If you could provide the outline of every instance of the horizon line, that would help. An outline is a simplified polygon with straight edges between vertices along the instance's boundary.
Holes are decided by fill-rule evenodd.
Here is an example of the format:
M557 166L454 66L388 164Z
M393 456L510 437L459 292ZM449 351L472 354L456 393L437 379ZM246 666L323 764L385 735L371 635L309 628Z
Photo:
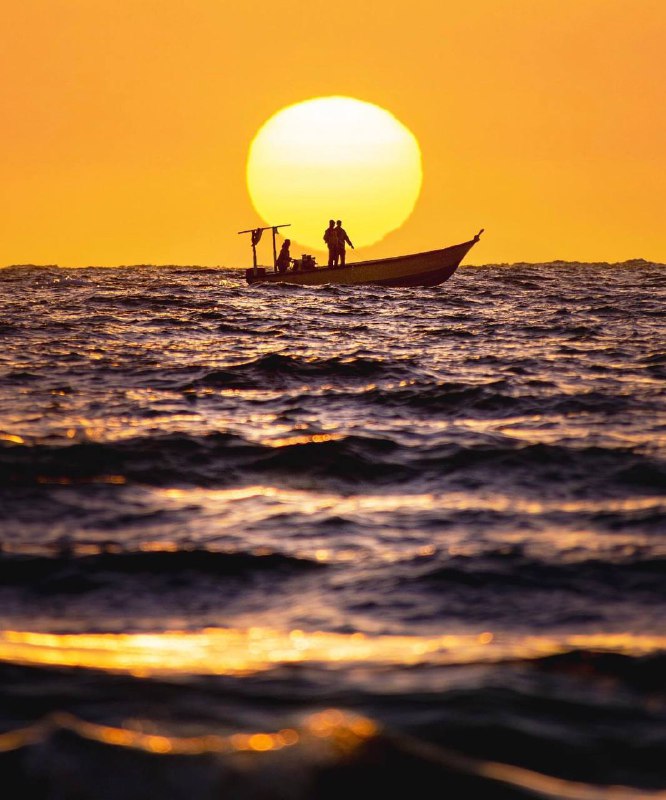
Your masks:
M252 267L239 267L220 264L187 264L165 263L156 264L144 263L105 265L88 264L82 265L38 264L25 262L21 263L8 264L0 266L0 270L15 269L140 269L178 268L183 269L222 269L238 271L243 271ZM496 266L539 266L553 264L567 264L590 265L606 264L610 266L637 263L651 264L655 266L666 266L666 262L655 261L641 257L634 257L617 261L594 260L582 261L571 259L554 259L542 261L492 261L474 264L473 263L461 264L458 268L472 267L476 268ZM262 268L271 269L271 265L256 265Z

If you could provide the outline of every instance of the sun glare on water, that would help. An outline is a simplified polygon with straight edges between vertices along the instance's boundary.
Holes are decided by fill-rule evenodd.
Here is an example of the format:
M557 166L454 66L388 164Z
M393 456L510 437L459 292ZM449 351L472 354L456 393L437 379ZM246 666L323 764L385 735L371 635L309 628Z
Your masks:
M247 164L248 189L255 209L267 224L291 223L292 228L281 231L293 241L320 251L324 251L323 233L330 219L341 219L356 247L373 244L401 226L410 215L418 198L422 181L421 153L415 136L389 112L373 104L342 96L314 98L285 108L273 116L261 127L251 144Z

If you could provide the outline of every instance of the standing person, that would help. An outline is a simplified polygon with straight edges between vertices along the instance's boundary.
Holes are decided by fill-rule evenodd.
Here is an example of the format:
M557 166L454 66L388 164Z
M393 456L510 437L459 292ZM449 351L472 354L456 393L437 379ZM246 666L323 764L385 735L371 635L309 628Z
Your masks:
M276 261L277 268L280 273L284 272L288 269L289 265L293 259L290 256L290 239L285 239L281 247L281 249Z
M341 220L337 220L335 231L336 231L337 241L337 254L336 265L343 267L345 266L346 252L345 246L347 242L353 250L354 247L346 232L342 226ZM340 264L337 264L338 260Z
M337 263L338 258L337 251L337 235L335 225L335 221L331 219L329 222L329 227L325 230L323 238L328 248L329 255L328 260L328 267L334 267Z

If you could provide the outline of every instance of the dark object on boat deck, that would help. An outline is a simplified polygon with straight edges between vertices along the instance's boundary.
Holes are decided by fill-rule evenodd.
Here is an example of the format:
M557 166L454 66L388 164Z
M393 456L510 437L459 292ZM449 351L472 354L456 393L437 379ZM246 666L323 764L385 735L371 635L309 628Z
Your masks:
M311 271L316 269L316 262L315 258L311 255L307 254L303 254L301 259L294 259L293 270L295 272L302 272Z
M472 240L445 248L421 253L347 264L342 268L317 268L306 271L291 271L284 273L267 272L265 268L255 268L246 270L245 274L248 284L261 283L287 283L305 285L341 284L346 285L376 285L392 287L425 287L439 285L451 277L468 252L479 239L483 229Z

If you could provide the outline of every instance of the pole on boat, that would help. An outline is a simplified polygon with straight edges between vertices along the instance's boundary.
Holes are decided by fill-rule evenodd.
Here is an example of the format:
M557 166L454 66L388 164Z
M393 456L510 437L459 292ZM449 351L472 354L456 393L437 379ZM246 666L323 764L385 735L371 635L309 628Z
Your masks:
M256 247L264 230L272 230L272 235L274 267L274 271L277 271L276 235L279 228L291 226L288 224L280 224L282 225L270 226L261 228L249 229L238 232L239 235L247 233L251 234L251 242L253 254L253 265L254 275L257 276L257 262Z
M257 241L255 240L261 237L256 237L256 233L253 231L252 240L253 266L255 277L257 274L257 262L256 245Z

